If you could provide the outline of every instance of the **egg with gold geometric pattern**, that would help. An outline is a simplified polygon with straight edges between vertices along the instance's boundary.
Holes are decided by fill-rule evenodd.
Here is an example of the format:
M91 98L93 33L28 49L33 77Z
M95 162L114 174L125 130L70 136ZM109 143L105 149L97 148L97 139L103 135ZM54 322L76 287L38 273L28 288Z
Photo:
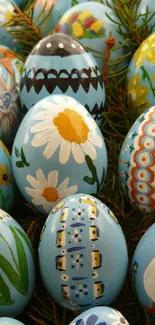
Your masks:
M128 263L128 256L126 242L122 229L113 213L108 207L95 197L81 193L66 197L53 208L44 225L40 239L39 252L39 260L41 273L44 284L50 294L58 304L68 309L82 311L100 305L109 305L116 298L123 286L126 275Z
M148 108L154 105L155 101L155 90L154 86L155 80L155 33L152 33L149 37L145 39L135 53L130 63L129 67L129 71L127 75L127 93L129 105L131 107L132 113L136 116L138 116Z

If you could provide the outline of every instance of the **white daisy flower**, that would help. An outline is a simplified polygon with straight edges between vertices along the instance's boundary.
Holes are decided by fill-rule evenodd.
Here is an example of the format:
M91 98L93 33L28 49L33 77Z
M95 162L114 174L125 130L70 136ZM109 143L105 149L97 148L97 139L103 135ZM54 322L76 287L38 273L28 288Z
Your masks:
M7 21L11 18L12 12L13 14L14 9L13 5L11 3L7 3L3 0L0 0L0 25Z
M79 188L75 185L70 187L67 187L69 183L70 179L69 177L65 178L63 182L58 186L58 175L59 177L58 171L54 170L49 173L47 179L46 178L42 170L38 169L36 173L36 178L30 175L26 177L32 188L28 187L25 188L26 193L30 196L32 197L32 203L35 205L42 205L45 211L45 212L49 213L59 200L63 198L76 193L78 189Z
M114 310L113 309L111 314L108 314L108 317L114 320L111 325L129 325L129 323L127 321L119 311Z
M60 164L66 164L70 158L71 152L77 164L82 164L85 160L85 155L89 155L92 160L95 160L97 157L95 146L102 148L103 144L102 138L97 134L96 130L95 130L97 126L93 118L88 117L88 113L87 110L84 110L82 105L72 98L67 96L65 99L60 96L55 95L53 98L53 103L48 99L43 101L42 106L44 110L38 113L33 115L33 120L40 121L31 128L31 132L35 134L31 142L32 146L36 147L40 147L46 145L43 154L46 159L50 159L59 147L60 145L59 160Z

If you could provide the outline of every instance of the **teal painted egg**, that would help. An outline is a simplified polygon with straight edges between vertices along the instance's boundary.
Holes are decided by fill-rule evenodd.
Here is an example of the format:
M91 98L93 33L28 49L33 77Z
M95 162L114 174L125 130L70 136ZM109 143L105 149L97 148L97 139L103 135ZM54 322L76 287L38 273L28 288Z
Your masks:
M39 259L41 274L46 288L57 303L68 309L81 311L97 305L109 305L116 298L123 286L127 271L128 261L127 247L123 232L114 215L107 206L93 196L79 193L68 197L60 201L51 212L44 225L40 239L39 252Z
M132 265L132 280L133 288L138 298L140 303L144 308L147 313L151 316L155 316L155 281L154 277L155 271L155 224L153 224L146 232L141 239L137 246L133 256Z
M82 325L86 325L90 324L97 325L101 324L104 325L129 325L129 323L128 322L120 312L112 308L108 307L94 307L84 312L75 318L70 324L71 325L77 325L81 324Z
M24 325L24 324L17 320L12 318L6 317L0 317L0 325Z
M145 213L149 213L154 211L155 203L155 199L154 195L155 191L155 176L154 172L155 160L154 152L155 146L154 140L155 132L155 105L140 115L140 116L135 122L128 133L124 142L120 153L119 162L119 170L120 178L124 191L126 195L129 199L132 204Z
M143 42L135 53L130 63L129 67L129 71L127 77L127 94L129 103L134 114L138 116L148 108L154 105L155 97L154 83L155 79L155 33L153 33L145 40Z
M13 205L15 192L15 184L12 169L11 158L9 152L1 140L0 141L0 208L6 211L9 211Z
M101 73L96 62L91 53L90 53L77 41L71 38L70 36L59 33L57 34L48 36L40 41L34 48L28 57L24 67L20 85L20 98L23 110L27 111L40 100L52 94L65 94L79 101L91 114L99 125L101 124L105 98L105 91Z
M18 223L9 215L5 211L0 209L0 271L1 285L0 308L0 316L8 316L13 317L22 312L28 303L31 297L33 291L35 278L34 257L34 252L28 237L24 231Z
M52 207L62 198L75 193L83 191L89 194L99 192L105 178L107 167L107 153L104 140L100 130L96 123L87 110L78 102L72 98L64 95L52 95L45 98L32 107L25 116L17 132L13 147L12 156L13 171L18 186L21 192L28 202L33 204L40 212L47 214L51 211Z
M101 71L103 69L104 61L104 57L106 49L106 42L109 37L115 37L115 45L120 45L120 42L122 42L122 39L120 35L117 31L117 25L114 21L119 22L119 21L113 10L109 7L105 5L99 3L93 2L85 2L75 6L66 12L59 21L55 28L55 32L63 33L69 35L74 38L78 39L83 45L87 46L91 53L100 57L95 57ZM120 48L114 51L111 51L110 59L113 59L123 55L123 50ZM107 17L110 16L113 21L112 21Z

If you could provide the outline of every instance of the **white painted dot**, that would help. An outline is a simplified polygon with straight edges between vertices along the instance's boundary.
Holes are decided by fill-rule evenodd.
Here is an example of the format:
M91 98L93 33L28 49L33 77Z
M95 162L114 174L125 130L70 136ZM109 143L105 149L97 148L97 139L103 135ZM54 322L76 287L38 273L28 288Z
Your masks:
M80 45L80 49L84 50L83 49L83 47Z
M47 43L46 46L47 48L51 48L52 46L52 44L51 43Z
M76 48L76 45L73 43L71 44L72 48Z
M39 49L41 45L39 42L36 47L36 49Z
M64 44L63 43L59 43L58 47L59 45L59 48L63 49L61 48L64 48Z

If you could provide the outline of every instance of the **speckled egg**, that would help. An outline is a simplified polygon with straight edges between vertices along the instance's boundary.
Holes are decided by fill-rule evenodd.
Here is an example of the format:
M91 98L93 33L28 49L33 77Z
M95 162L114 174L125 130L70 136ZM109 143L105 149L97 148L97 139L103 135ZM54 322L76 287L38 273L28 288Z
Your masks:
M43 228L39 248L39 257L41 273L45 286L56 302L65 307L74 310L84 310L100 304L108 305L112 303L119 293L124 283L126 275L128 263L128 258L125 238L121 228L117 220L109 208L93 196L81 194L72 195L59 202L51 212Z
M140 241L134 253L132 263L132 279L133 289L137 295L140 303L144 308L149 315L155 316L155 280L154 276L155 272L155 222L147 231L143 236Z
M130 105L132 110L134 114L139 116L144 110L154 105L155 97L154 83L155 81L155 33L153 33L143 42L135 53L130 63L129 67L129 71L127 77L127 94Z
M103 69L104 59L105 52L107 48L106 42L109 37L115 37L115 45L119 46L122 41L121 35L117 32L117 25L114 21L119 22L117 17L112 9L107 6L100 3L92 2L85 2L75 6L66 12L59 21L55 28L55 32L59 32L70 35L74 38L78 39L84 45L88 47L93 54L100 57L95 57L101 71ZM120 48L114 51L111 51L110 59L116 58L123 55L123 50ZM112 21L107 17L110 16L113 21Z
M24 325L24 324L17 320L12 318L6 317L0 317L0 325Z
M136 24L137 22L138 27L144 24L144 18L146 21L146 19L150 21L147 22L147 27L150 28L155 24L155 16L152 17L152 19L149 20L150 17L151 17L153 13L155 8L154 5L154 0L140 0L140 4L138 8L138 16L139 14L141 15L137 21ZM155 30L155 25L152 30L153 33ZM148 11L148 13L145 17L145 15Z
M8 150L5 146L1 140L0 141L0 208L4 209L5 211L9 211L13 205L15 192L15 184L12 169L11 159L10 154Z
M154 175L155 157L154 153L155 145L155 105L140 115L140 116L135 122L128 133L124 142L120 153L119 162L119 170L121 182L125 192L130 201L133 205L137 205L138 208L145 213L154 211L155 203L155 195L154 197L155 189L155 173Z
M57 34L53 35L50 35L39 42L28 57L26 62L24 68L20 84L20 97L23 110L28 110L41 99L50 95L51 94L64 94L73 97L86 107L86 108L93 116L96 121L100 124L102 120L102 116L105 97L105 92L101 74L94 58L78 41L72 39L70 36L62 34Z
M13 317L22 312L26 306L30 299L33 291L34 285L35 276L34 259L34 254L33 249L27 235L18 223L9 215L5 211L0 209L0 255L1 259L0 268L1 288L0 305L0 316L6 316Z
M15 0L0 0L0 44L2 45L9 46L10 48L15 50L18 47L13 43L13 39L12 36L8 33L7 28L2 27L2 25L8 21L11 17L14 11L14 7L13 4L17 4L15 2Z
M50 14L50 18L47 25L47 22L41 25L41 32L42 30L44 36L48 36L47 35L55 26L62 15L64 15L67 10L76 5L87 1L85 0L64 0L66 1L60 0L48 0L46 4L45 5L45 0L36 0L33 12L33 19L37 19L35 18L40 14L43 9L44 5L45 7L44 14L43 12L41 18L36 21L39 22L50 12L52 6L52 10ZM89 7L90 3L89 5L90 0L87 0L88 2L87 6ZM102 1L103 0L100 0L101 3L106 2L106 0ZM99 2L99 0L94 0L95 2ZM111 2L111 0L108 0L108 2ZM46 23L46 27L45 25Z
M89 194L99 192L105 178L107 167L107 153L103 137L96 123L87 110L78 102L72 98L64 95L51 95L37 103L25 116L17 132L13 147L12 156L12 160L14 175L18 186L23 195L29 203L33 203L40 212L48 214L57 202L64 197L82 191Z
M85 325L91 324L94 325L118 325L129 325L129 323L128 322L120 312L112 308L106 307L94 307L84 312L75 318L70 324L71 325L80 325L78 324Z

